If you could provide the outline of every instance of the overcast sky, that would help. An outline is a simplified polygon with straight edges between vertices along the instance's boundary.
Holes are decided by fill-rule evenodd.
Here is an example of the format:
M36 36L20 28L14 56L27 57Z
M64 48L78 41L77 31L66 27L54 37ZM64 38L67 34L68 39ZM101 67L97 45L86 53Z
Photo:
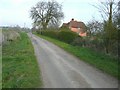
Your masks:
M41 0L0 0L0 26L13 26L18 25L22 27L24 27L25 24L25 27L30 27L31 29L32 25L32 21L30 17L30 11L31 7L35 6L36 3L40 1ZM85 23L86 23L92 19L93 17L98 20L102 19L101 18L101 17L97 9L91 5L96 5L98 2L98 0L56 0L63 5L63 11L65 16L64 20L61 21L64 22L69 22L73 17L75 20L82 21Z

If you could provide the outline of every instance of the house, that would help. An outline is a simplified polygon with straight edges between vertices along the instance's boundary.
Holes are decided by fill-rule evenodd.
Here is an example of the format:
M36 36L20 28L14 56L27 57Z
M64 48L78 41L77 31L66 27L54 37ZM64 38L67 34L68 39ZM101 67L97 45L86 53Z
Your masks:
M71 21L67 23L63 23L62 27L69 27L70 30L77 33L81 36L82 36L82 37L87 35L86 31L86 27L84 23L83 22L79 22L73 19L71 19Z

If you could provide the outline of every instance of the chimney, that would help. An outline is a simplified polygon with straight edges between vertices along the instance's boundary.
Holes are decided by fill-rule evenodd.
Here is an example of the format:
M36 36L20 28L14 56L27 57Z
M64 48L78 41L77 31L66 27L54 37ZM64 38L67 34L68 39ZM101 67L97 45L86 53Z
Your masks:
M71 21L74 21L74 18L72 18Z

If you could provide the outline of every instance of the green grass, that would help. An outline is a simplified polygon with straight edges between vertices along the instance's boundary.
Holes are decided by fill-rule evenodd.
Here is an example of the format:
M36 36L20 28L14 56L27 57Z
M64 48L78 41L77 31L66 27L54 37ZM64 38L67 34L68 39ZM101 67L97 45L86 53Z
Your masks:
M21 37L20 39L9 43L9 44L3 46L2 51L2 77L3 75L2 80L2 88L34 88L41 87L42 85L42 81L40 77L40 71L38 67L38 62L37 64L36 58L34 54L34 50L30 40L29 39L26 33L20 33Z
M2 87L2 46L0 44L0 90Z
M62 48L66 51L74 55L75 57L76 55L79 59L84 61L88 63L89 64L90 64L104 72L109 74L110 75L120 79L120 77L118 77L118 73L120 74L120 72L118 72L118 68L119 68L118 65L118 61L117 59L101 53L97 52L94 51L88 48L83 47L73 46L69 44L67 44L63 42L59 41L55 39L44 36L37 34L35 35L39 35L38 36L45 39L53 43Z
M2 45L1 44L2 42L0 40L0 90L2 89ZM2 40L2 29L0 29L0 37Z

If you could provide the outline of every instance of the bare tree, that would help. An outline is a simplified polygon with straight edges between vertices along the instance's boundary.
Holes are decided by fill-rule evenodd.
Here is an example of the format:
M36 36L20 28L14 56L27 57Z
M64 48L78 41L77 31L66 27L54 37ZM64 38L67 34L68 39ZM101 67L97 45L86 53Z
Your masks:
M54 24L60 22L61 19L64 18L64 15L62 11L62 5L60 4L56 1L52 1L44 2L46 1L42 1L38 2L35 6L31 8L31 14L30 12L31 17L34 21L35 25L41 27L42 29L46 29L49 24L53 23Z
M117 12L114 16L114 17L113 21L117 28L120 29L120 0L117 5Z
M94 20L89 21L87 25L87 29L88 27L87 31L91 37L91 35L96 35L101 33L103 30L103 23L102 23L98 21L93 19Z
M116 11L117 9L117 0L103 0L99 1L99 4L97 5L92 5L98 9L103 19L103 20L107 21L109 18L109 20L113 18L112 16L118 11Z
M106 0L104 1L100 1L100 3L98 6L94 6L96 7L96 9L97 7L100 12L102 16L104 21L104 25L103 30L104 28L103 36L104 44L106 53L110 53L112 49L113 45L112 47L112 44L117 41L115 40L117 35L117 31L114 25L113 24L113 16L116 12L117 14L117 1L115 0Z

